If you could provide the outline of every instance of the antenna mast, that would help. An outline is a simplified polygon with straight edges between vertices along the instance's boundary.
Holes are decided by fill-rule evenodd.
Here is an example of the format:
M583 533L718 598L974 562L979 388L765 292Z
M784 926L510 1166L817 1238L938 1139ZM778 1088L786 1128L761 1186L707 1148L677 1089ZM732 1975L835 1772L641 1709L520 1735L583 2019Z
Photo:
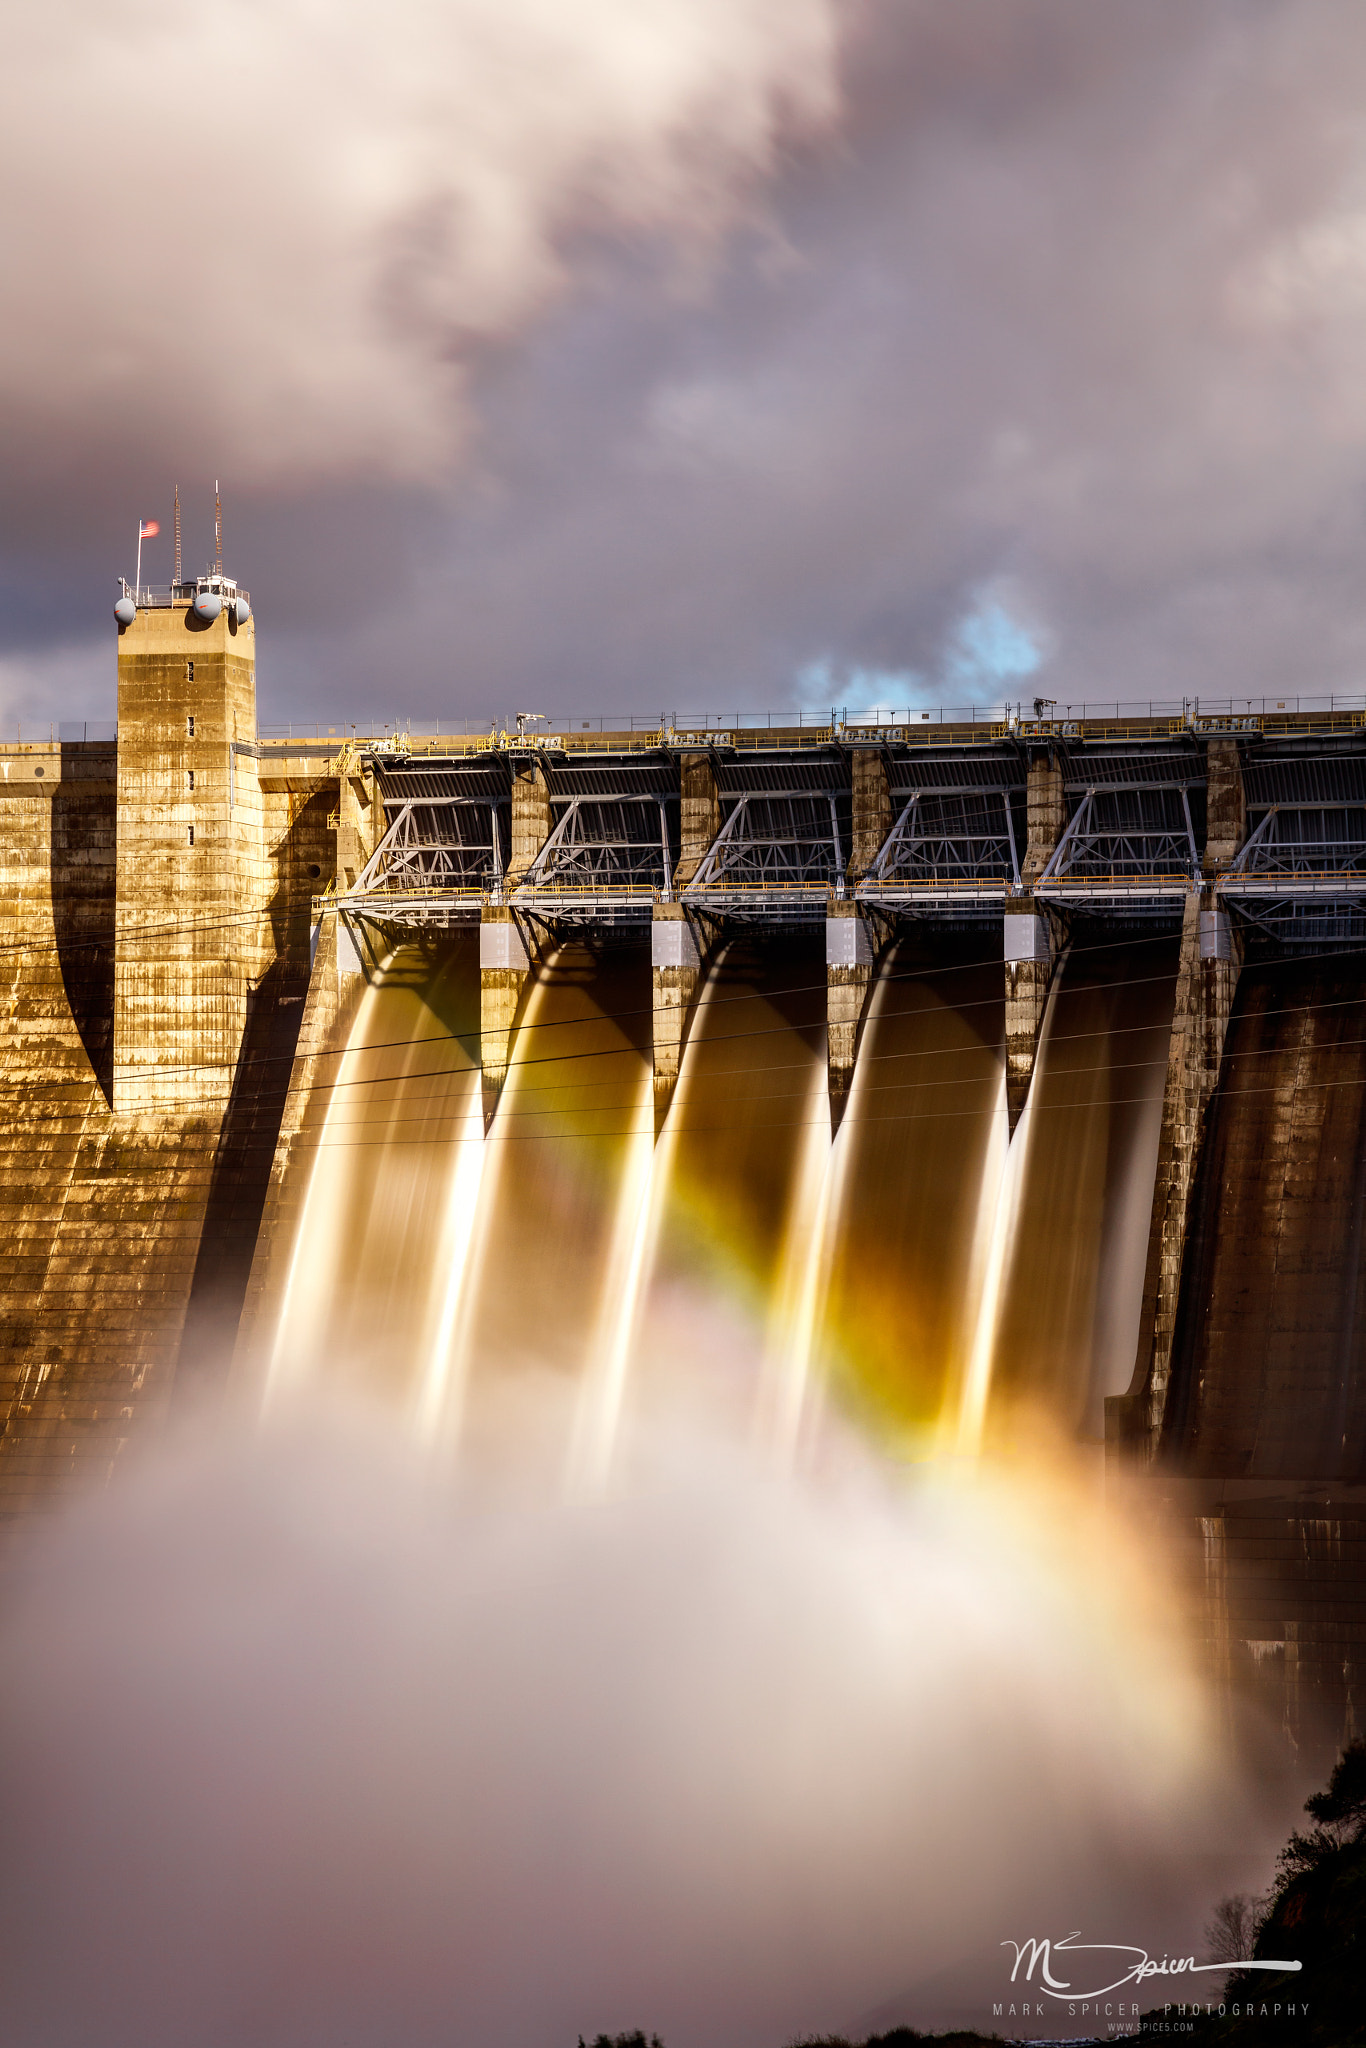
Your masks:
M182 580L181 519L177 482L175 487L174 504L174 582L178 587Z
M222 550L221 521L221 500L218 480L215 479L215 517L216 571L221 579L223 565Z

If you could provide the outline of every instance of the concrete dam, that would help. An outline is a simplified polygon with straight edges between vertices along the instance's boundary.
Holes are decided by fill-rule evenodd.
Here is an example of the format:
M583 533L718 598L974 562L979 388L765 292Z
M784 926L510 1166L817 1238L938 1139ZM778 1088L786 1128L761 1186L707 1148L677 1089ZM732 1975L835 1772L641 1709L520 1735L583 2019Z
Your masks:
M1265 1709L1300 1755L1316 1759L1356 1729L1366 1638L1366 1260L1366 714L1325 707L953 722L595 726L441 735L259 732L253 615L223 578L199 611L194 585L138 594L118 632L117 738L70 730L0 743L4 1293L0 1512L14 1525L94 1481L183 1406L273 1395L323 1375L389 1391L430 1434L478 1424L479 1384L524 1364L575 1389L569 1441L545 1448L586 1486L609 1465L631 1379L667 1341L678 1289L725 1290L748 1321L752 1358L697 1360L784 1456L796 1456L824 1401L840 1403L910 1458L1026 1447L1039 1422L1084 1445L1183 1542L1212 1672Z

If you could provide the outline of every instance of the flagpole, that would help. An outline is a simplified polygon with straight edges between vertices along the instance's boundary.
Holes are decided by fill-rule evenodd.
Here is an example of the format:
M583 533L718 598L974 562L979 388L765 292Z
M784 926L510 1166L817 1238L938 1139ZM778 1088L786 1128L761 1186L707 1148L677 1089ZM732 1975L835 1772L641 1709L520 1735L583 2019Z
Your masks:
M140 562L143 522L139 516L139 530L137 552L137 565L135 577L135 603L140 600Z

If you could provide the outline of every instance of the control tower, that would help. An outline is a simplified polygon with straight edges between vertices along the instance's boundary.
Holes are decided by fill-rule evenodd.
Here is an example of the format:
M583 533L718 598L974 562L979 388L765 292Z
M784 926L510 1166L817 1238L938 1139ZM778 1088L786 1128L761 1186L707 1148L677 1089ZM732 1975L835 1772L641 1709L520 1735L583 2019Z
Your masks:
M262 969L262 911L267 895L256 743L255 628L247 591L217 569L199 578L158 589L125 587L118 603L118 818L113 1087L116 1112L222 1109L242 1041L249 988Z

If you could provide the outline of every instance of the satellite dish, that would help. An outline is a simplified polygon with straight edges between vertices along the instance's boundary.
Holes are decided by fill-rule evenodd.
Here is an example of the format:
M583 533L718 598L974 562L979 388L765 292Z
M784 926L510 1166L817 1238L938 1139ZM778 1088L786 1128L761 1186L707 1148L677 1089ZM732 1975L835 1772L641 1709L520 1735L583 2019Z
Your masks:
M197 592L193 605L194 612L201 619L210 623L219 617L222 609L222 599L219 593L211 589L204 589Z
M114 607L115 618L121 627L126 627L132 624L136 616L137 607L132 597L125 594L116 603Z
M241 626L251 618L251 609L249 601L244 593L238 593L235 602L235 618L237 625Z

